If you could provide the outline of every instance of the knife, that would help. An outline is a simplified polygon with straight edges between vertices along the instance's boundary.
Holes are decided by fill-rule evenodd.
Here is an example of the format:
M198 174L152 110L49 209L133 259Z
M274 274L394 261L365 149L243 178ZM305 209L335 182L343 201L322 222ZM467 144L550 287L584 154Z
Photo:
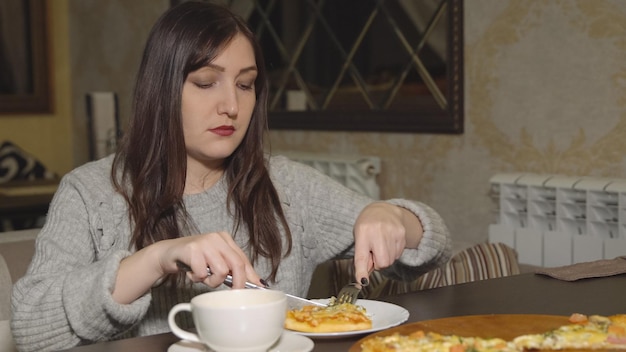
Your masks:
M327 304L322 303L317 301L310 300L300 297L286 293L284 293L287 297L289 310L295 309L299 309L305 306L310 305L322 307L327 307ZM245 286L246 288L257 289L270 289L270 286L260 286L246 281ZM224 280L224 284L232 288L232 277L229 273Z
M317 301L310 300L300 297L286 293L284 293L287 298L287 305L289 310L295 309L299 309L305 306L310 305L322 307L327 307L327 304L322 303ZM247 281L246 281L244 287L251 289L270 289L270 286L260 286ZM191 271L191 268L183 262L177 261L177 265L179 269L186 272ZM232 281L233 279L231 274L228 274L224 280L224 284L229 287L232 287ZM207 269L207 273L209 276L213 274L211 270L208 266Z

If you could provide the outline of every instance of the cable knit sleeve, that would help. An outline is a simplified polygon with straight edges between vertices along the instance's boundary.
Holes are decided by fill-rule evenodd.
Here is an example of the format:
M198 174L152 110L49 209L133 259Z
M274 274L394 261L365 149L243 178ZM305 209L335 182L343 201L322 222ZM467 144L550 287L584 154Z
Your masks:
M294 162L289 163L284 159L275 158L273 166L281 181L286 186L291 207L296 208L295 204L301 204L302 227L305 233L303 243L311 242L310 247L321 254L320 259L324 260L341 255L353 255L354 238L353 233L354 224L362 208L375 201L345 187L329 177L307 166ZM405 249L400 258L390 267L383 270L383 274L390 278L400 280L412 280L427 272L444 264L449 260L451 253L451 242L449 232L443 220L435 210L423 203L405 199L392 199L383 201L408 209L420 219L424 232L417 249Z
M451 253L451 239L447 228L443 220L435 210L425 204L419 202L402 199L391 199L386 202L402 207L414 213L419 219L423 228L423 235L421 240L417 249L405 249L400 258L390 267L383 270L383 274L392 279L408 281L416 278L423 274L444 264L450 259Z
M36 239L36 251L26 275L14 285L12 297L12 317L11 326L15 341L20 351L43 351L64 349L94 341L107 340L128 330L144 316L150 304L150 293L128 305L117 304L112 297L117 272L121 260L129 254L127 235L120 232L128 225L121 220L121 213L116 213L110 203L96 198L100 194L106 201L113 192L105 189L111 185L101 176L93 185L69 173L62 181L50 207L46 223Z

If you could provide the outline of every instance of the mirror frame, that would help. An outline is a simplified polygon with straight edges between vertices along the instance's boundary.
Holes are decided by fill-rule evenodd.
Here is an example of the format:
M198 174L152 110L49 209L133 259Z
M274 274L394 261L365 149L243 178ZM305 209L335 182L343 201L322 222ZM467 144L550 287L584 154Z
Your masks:
M28 18L27 22L30 27L30 42L31 62L30 69L33 82L33 87L32 91L26 94L0 94L0 114L16 114L49 113L52 111L50 79L48 40L48 21L46 0L28 0L28 6L29 12L25 14Z
M311 130L334 131L361 131L459 134L463 133L464 128L463 117L464 110L463 97L464 92L463 67L463 0L448 0L448 22L447 49L449 58L447 72L447 109L443 110L433 101L432 107L410 113L382 111L335 112L331 111L304 111L300 112L278 111L268 111L269 125L269 130Z

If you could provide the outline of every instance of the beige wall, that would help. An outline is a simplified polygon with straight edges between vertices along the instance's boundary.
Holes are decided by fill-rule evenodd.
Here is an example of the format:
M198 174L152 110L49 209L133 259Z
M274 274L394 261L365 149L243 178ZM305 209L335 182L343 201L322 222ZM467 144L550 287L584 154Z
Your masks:
M88 152L86 94L95 91L109 91L117 93L122 127L128 119L131 106L131 99L135 76L140 62L144 44L150 29L157 18L169 5L169 0L69 0L70 34L70 58L72 65L72 85L74 92L71 103L74 110L73 123L75 142L73 146L75 157L74 164L79 165L87 161L89 156Z
M490 178L494 173L515 171L604 176L625 178L626 94L626 0L467 0L465 9L466 132L461 135L280 131L270 132L273 151L288 150L377 155L383 158L383 171L380 177L383 197L404 197L422 200L439 210L446 220L455 238L473 242L486 240L493 205L488 196ZM119 92L122 116L127 118L130 108L130 94L143 42L153 21L167 6L168 0L108 0L54 0L55 22L62 21L69 13L70 43L58 43L54 57L63 79L71 75L71 88L56 77L58 111L52 116L36 116L24 118L0 118L0 137L22 135L16 142L38 155L56 170L66 171L71 163L66 154L75 154L75 165L86 159L83 119L85 93L92 90L113 90ZM54 27L55 37L61 41L65 27L56 23ZM34 125L48 127L32 135L30 131ZM74 121L72 128L68 115L70 105ZM67 62L73 63L69 74Z
M304 132L280 131L271 133L273 149L312 150L333 153L357 153L379 155L384 160L381 178L383 197L407 197L424 201L439 210L446 220L455 238L474 242L486 239L488 226L494 218L491 212L494 206L488 195L490 177L495 173L512 171L605 176L625 178L626 126L626 2L618 0L467 0L465 4L465 50L466 110L465 133L459 136L441 136L413 134Z

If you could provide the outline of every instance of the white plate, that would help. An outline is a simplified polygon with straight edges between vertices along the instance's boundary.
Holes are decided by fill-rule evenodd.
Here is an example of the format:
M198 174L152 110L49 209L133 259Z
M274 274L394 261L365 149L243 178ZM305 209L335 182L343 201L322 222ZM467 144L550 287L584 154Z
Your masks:
M406 321L409 317L409 312L404 308L400 306L385 302L372 300L360 299L356 302L356 304L364 307L372 320L372 329L343 332L321 333L307 333L294 331L294 333L314 338L333 338L353 336L375 332L396 326ZM315 300L326 304L328 303L328 299L319 299Z
M314 342L310 338L296 334L291 332L285 331L276 344L271 347L267 352L311 352L314 346ZM173 344L168 348L168 352L211 352L212 350L203 344L182 340Z

